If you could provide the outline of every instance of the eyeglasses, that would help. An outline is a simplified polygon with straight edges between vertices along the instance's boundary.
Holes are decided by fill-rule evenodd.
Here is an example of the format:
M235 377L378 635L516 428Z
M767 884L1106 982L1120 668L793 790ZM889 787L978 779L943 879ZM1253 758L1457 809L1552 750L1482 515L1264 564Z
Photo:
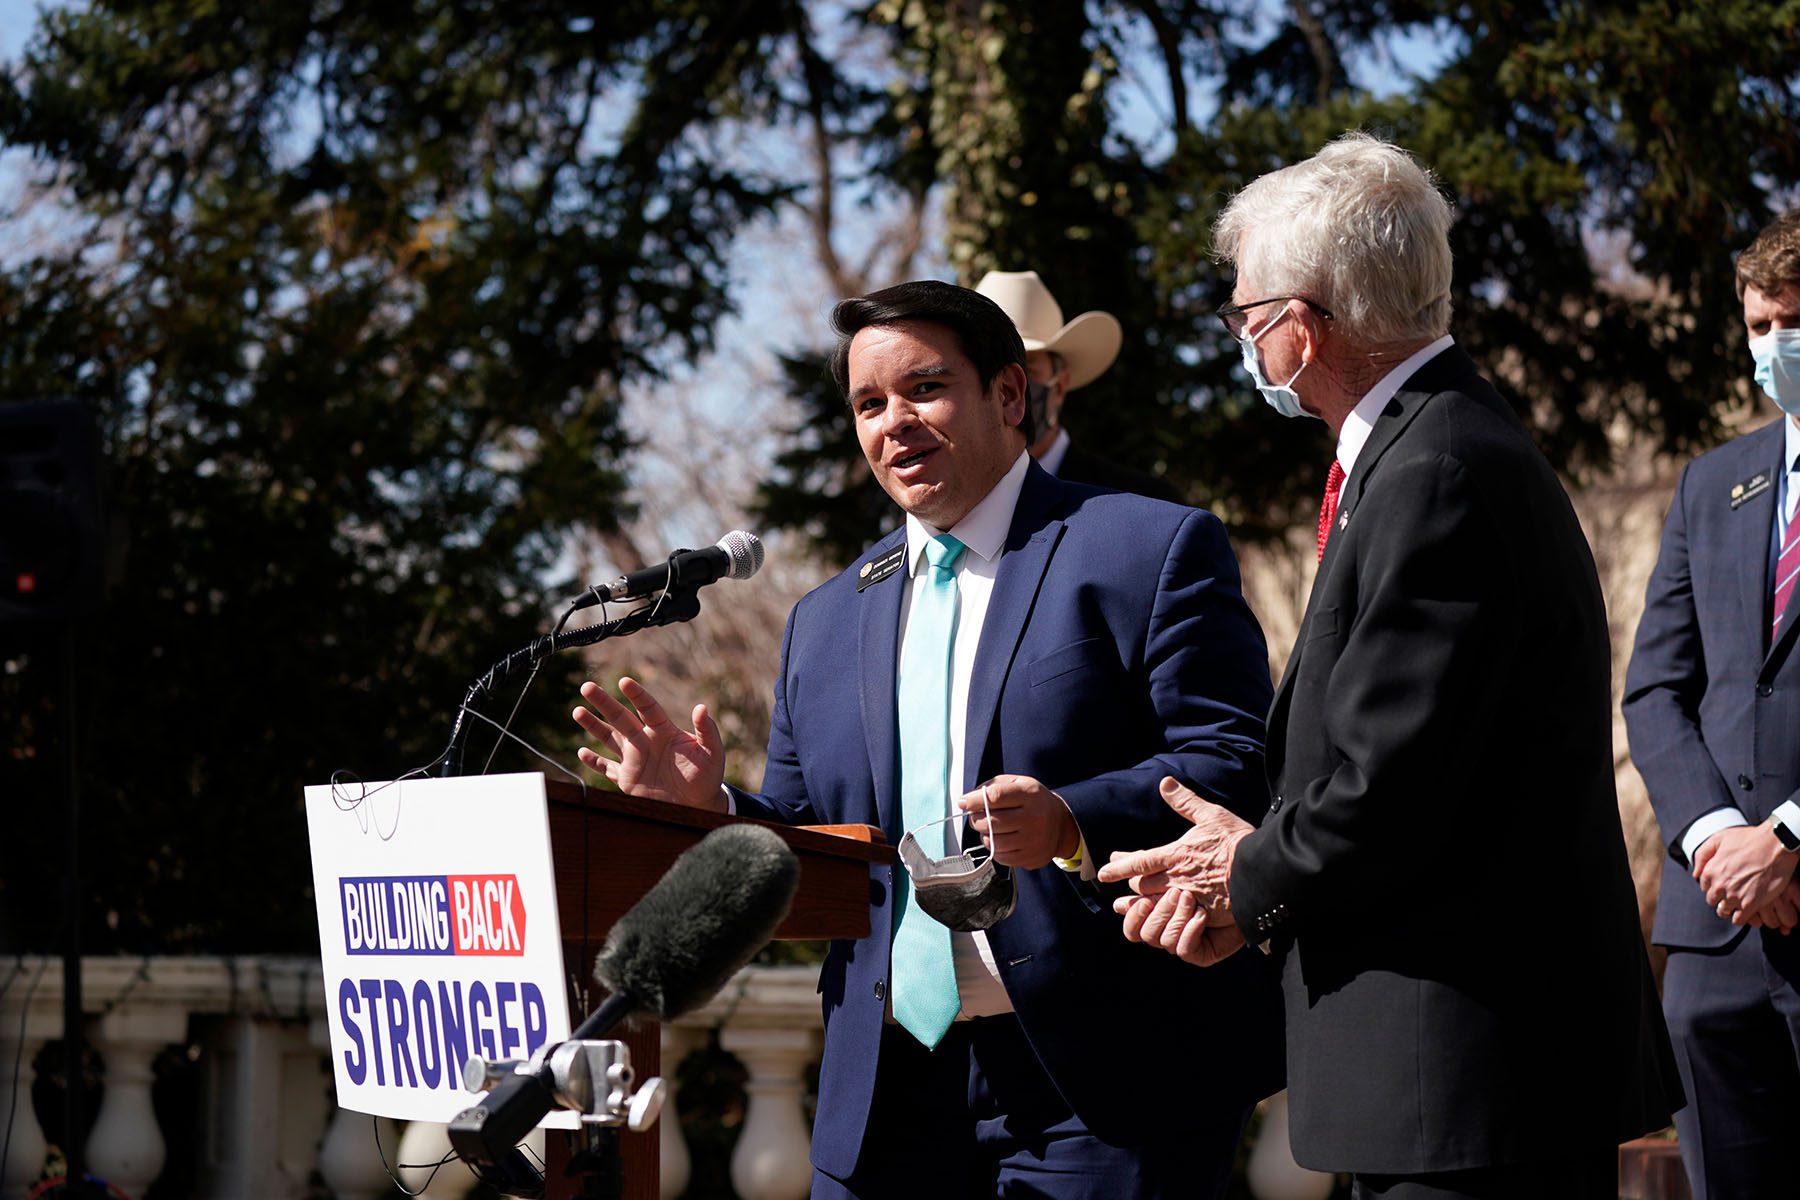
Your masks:
M1292 295L1267 298L1242 304L1228 303L1218 308L1216 314L1234 340L1241 340L1250 315L1249 310L1275 303L1299 300L1326 320L1335 320L1334 315L1327 309L1303 296Z

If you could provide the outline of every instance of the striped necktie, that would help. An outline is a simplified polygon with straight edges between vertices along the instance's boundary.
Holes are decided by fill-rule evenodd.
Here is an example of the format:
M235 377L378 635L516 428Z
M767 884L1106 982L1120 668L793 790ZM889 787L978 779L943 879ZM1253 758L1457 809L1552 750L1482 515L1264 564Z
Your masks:
M897 695L900 754L901 829L910 829L947 815L950 794L949 753L951 672L958 611L955 565L965 547L956 539L944 534L925 543L926 579L914 597L908 617ZM928 1047L936 1047L960 1010L949 929L925 913L914 903L910 878L902 866L896 869L896 922L891 955L892 997L894 1019Z
M1785 610L1795 590L1797 576L1800 576L1800 508L1789 521L1776 567L1770 633L1771 644L1779 631ZM1790 475L1790 486L1795 481Z
M1319 516L1317 543L1318 559L1322 560L1331 532L1346 474L1340 462L1335 458L1329 470Z

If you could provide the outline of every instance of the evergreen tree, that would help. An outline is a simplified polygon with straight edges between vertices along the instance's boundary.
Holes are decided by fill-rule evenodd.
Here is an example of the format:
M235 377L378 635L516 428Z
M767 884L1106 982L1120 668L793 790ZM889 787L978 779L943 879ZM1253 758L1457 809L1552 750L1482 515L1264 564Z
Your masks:
M468 679L544 626L570 534L610 526L625 510L628 442L618 422L620 388L702 351L729 298L724 252L737 228L780 198L782 187L725 164L708 143L720 117L769 92L762 59L799 17L795 6L694 0L577 5L469 0L223 5L119 0L47 13L0 91L0 136L30 151L63 210L55 244L10 262L0 277L0 398L76 395L100 414L122 567L109 607L80 633L91 950L278 949L310 945L313 925L300 790L342 768L384 779L434 759ZM60 849L61 813L15 803L2 864L9 942L51 945ZM13 796L56 796L46 654L4 682ZM525 723L566 740L570 664L557 664ZM477 725L470 766L479 767L492 733Z
M1310 517L1331 455L1316 426L1265 412L1237 366L1239 353L1211 314L1229 296L1230 280L1211 259L1210 227L1225 199L1261 173L1306 157L1347 128L1366 128L1398 140L1435 170L1457 206L1454 332L1516 406L1553 462L1577 480L1606 473L1625 440L1681 452L1718 437L1720 413L1750 398L1729 257L1800 183L1800 4L1624 2L1608 3L1297 0L1279 7L1238 0L1150 0L1054 7L990 0L978 5L875 5L871 14L899 30L913 85L895 97L896 128L936 149L950 260L966 285L990 267L1039 269L1066 306L1110 308L1127 328L1121 362L1069 406L1073 433L1104 454L1162 471L1245 536L1270 536ZM864 494L853 510L879 513L829 392L819 387L801 393L809 419L763 492L771 520L812 529L829 555L844 561L878 532L806 524L814 508L844 512L831 481ZM1119 63L1130 56L1139 74L1159 59L1172 109L1150 136L1124 130ZM1402 41L1442 55L1413 77Z

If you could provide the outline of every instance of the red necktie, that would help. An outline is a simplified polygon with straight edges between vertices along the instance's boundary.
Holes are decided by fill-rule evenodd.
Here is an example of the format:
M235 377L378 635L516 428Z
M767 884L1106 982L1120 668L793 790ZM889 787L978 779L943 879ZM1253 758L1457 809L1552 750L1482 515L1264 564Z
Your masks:
M1779 630L1786 607L1796 587L1796 577L1800 575L1800 511L1796 511L1794 519L1790 519L1776 567L1771 628L1771 643Z
M1318 558L1322 560L1336 514L1343 484L1346 476L1341 463L1334 459L1329 470L1320 511L1317 535ZM1800 553L1796 553L1796 562L1800 564Z

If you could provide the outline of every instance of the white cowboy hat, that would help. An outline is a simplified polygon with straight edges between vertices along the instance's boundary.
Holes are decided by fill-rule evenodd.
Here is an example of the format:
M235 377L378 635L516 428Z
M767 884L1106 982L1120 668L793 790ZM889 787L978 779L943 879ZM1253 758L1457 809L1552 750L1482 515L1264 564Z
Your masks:
M1027 351L1042 350L1057 353L1066 362L1070 377L1069 390L1086 385L1107 370L1116 358L1122 345L1122 329L1117 319L1104 311L1088 311L1065 323L1060 306L1035 271L1013 272L988 271L974 290L996 303L1013 320Z

